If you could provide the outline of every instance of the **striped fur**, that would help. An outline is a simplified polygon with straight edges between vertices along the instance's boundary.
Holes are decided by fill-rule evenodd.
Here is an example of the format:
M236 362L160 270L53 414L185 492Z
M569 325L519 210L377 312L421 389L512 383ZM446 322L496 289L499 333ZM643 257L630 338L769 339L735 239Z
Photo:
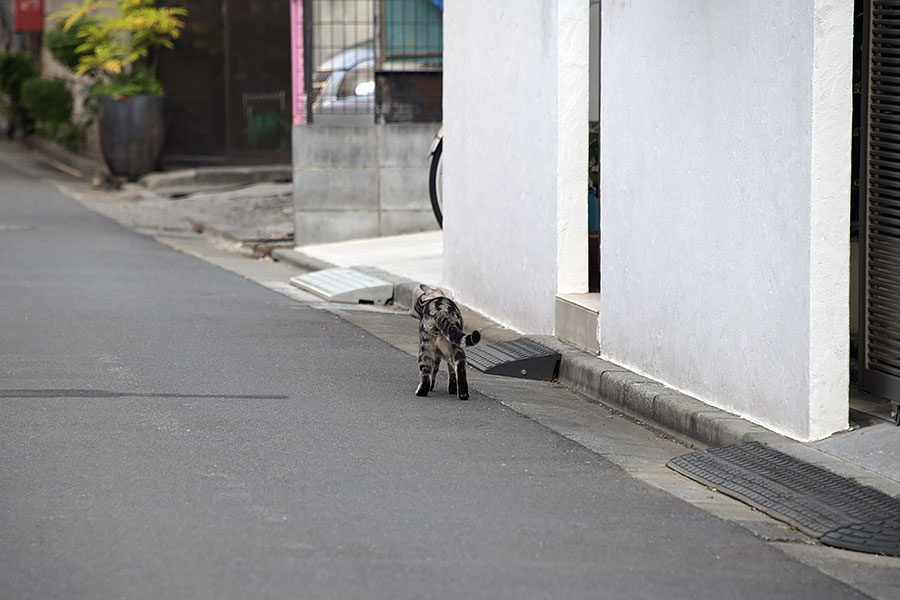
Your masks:
M477 330L467 335L463 332L463 321L459 309L453 301L445 296L441 290L423 285L419 287L423 292L416 301L412 311L420 319L419 329L420 343L418 361L421 379L415 395L425 397L434 387L435 381L442 358L447 361L449 377L448 393L455 394L462 400L469 398L466 374L465 346L475 345L480 339L480 334Z

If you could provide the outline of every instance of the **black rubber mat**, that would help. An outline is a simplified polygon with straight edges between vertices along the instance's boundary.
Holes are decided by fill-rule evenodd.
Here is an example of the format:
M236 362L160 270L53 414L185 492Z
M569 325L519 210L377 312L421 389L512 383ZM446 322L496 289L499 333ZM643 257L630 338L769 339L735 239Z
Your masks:
M900 543L900 531L890 525L900 519L900 500L877 490L842 477L757 442L741 444L693 452L672 459L667 466L680 473L750 505L815 537L822 537L835 546L840 538L862 539L864 531L884 547ZM858 543L859 550L885 553L875 549L875 543ZM837 533L846 528L861 533L857 535ZM889 524L879 531L876 522ZM829 533L829 541L824 538Z
M821 540L824 544L845 549L895 556L900 556L900 516L889 519L882 519L861 523L857 523L835 529L822 536Z
M561 358L561 354L528 338L521 338L516 340L500 342L472 347L466 350L468 363L483 372L490 374L531 379L550 380L557 377Z

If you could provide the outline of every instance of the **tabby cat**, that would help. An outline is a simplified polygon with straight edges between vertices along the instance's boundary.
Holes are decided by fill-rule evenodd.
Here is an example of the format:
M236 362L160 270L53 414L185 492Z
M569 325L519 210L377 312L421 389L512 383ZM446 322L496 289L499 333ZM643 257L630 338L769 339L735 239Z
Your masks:
M449 375L449 393L458 395L459 400L465 400L469 398L466 374L466 359L464 347L477 344L480 339L480 334L477 330L468 335L464 334L462 316L456 304L439 289L423 285L419 286L423 293L416 300L413 310L420 320L419 328L420 342L418 361L421 379L415 395L425 397L433 389L441 360L446 358Z

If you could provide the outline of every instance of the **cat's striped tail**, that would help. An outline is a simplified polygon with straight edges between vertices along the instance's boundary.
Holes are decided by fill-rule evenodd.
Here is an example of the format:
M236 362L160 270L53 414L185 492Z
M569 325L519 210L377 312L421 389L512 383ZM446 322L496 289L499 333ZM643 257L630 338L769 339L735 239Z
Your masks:
M470 334L466 335L461 329L454 324L440 318L437 323L439 327L453 344L459 344L463 343L467 346L471 346L477 344L480 340L481 336L479 331L475 330Z
M472 346L478 343L481 337L480 332L476 330L467 335L460 329L452 325L447 335L454 344L459 344L464 342L465 346Z

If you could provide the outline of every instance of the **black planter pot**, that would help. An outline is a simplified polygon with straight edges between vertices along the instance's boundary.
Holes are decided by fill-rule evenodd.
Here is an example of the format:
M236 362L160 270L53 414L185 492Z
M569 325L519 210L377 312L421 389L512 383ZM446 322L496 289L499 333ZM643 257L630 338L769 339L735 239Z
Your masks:
M141 176L154 170L157 166L165 135L165 97L141 95L122 100L116 100L103 96L99 97L99 110L98 121L101 149L106 163L112 174L134 180Z

